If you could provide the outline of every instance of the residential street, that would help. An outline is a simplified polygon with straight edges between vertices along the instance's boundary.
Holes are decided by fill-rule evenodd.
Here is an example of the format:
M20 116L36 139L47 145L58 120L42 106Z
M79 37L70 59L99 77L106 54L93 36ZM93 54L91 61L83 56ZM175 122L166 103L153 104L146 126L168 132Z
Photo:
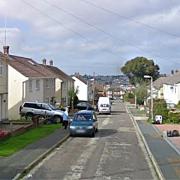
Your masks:
M70 138L62 145L58 148L36 167L32 169L28 176L30 177L32 175L31 179L91 179L156 179L155 174L148 159L144 152L142 144L138 140L135 129L131 120L126 112L124 105L118 102L113 104L112 109L112 115L98 115L99 125L99 132L97 133L95 138L83 137L76 137Z

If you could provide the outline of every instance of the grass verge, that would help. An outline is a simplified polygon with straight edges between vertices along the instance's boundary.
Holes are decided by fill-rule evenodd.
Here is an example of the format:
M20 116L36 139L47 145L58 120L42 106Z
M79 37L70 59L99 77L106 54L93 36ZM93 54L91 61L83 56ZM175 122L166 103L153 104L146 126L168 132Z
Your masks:
M0 141L0 156L4 156L5 157L9 156L18 151L22 149L28 145L35 142L40 139L47 136L55 131L55 130L60 128L61 126L61 124L52 124L48 125L43 125L37 128L33 129L30 130L20 135L14 136L2 141Z

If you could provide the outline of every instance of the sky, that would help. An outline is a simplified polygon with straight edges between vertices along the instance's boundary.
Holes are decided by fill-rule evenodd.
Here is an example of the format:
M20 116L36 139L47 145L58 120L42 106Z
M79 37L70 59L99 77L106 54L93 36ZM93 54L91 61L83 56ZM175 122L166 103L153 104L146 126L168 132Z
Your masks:
M32 59L41 64L42 59L53 60L54 64L66 73L71 75L78 71L80 74L97 75L116 75L121 74L120 68L128 61L138 56L143 56L154 61L160 68L160 73L165 73L169 74L172 70L180 69L180 0L86 0L9 0L0 0L0 50L3 51L3 45L10 45L10 54L33 58Z

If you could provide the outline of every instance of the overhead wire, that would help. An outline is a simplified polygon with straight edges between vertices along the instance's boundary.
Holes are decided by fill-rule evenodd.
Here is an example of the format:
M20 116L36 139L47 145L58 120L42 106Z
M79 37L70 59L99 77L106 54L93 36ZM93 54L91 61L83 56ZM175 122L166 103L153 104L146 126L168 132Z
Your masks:
M71 32L77 35L87 43L89 42L90 43L91 41L85 37L85 36L81 34L76 31L75 31L70 28L66 27L63 23L56 19L50 16L42 11L38 8L34 6L25 0L22 0L25 4L29 6L33 9L37 11L42 15L45 16L51 20L57 23L65 29L66 29ZM116 55L110 51L107 52L110 53L114 55L115 57ZM120 58L119 54L118 57L119 58ZM125 59L124 57L121 58ZM90 23L89 26L91 26ZM80 21L80 16L79 19ZM88 24L87 22L86 24ZM105 31L104 33L106 33ZM65 10L64 11L65 13ZM69 14L70 16L70 13Z
M78 20L83 23L100 32L101 32L112 39L115 39L117 41L118 38L122 43L122 41L126 43L127 43L127 41L123 40L120 38L115 36L101 28L94 25L86 21L82 18L67 10L63 9L63 8L51 3L48 2L50 1L45 0L41 0L43 1L49 5L65 13L66 14L67 14ZM134 44L128 42L128 44L128 45L137 49L143 52L144 51L143 49L139 47L134 45Z
M78 16L73 13L58 6L50 3L46 0L42 0L51 6L71 16L72 16L85 24L92 27L93 28L101 32L102 32L108 36L116 40L118 39L122 41L122 39L116 37L102 29L86 21L79 16ZM40 13L41 14L47 17L53 21L57 23L65 29L66 29L71 32L77 35L87 42L90 42L90 40L85 37L85 36L78 32L73 30L73 29L70 28L65 26L63 23L56 19L50 16L42 11L38 8L29 3L25 0L22 0L25 4L29 6ZM143 52L145 52L146 51L141 48L131 44L128 44L129 46L134 47L137 49L138 49ZM89 4L95 6L96 8L96 5L86 0L80 0L82 1ZM118 54L118 58L127 59L125 58L121 56L121 58ZM114 55L115 57L115 54L110 51L107 51L110 53ZM103 7L102 9L106 11L105 7L104 9ZM97 8L99 8L98 5ZM160 58L162 58L161 56Z
M127 43L127 41L121 39L121 38L114 36L110 33L106 32L105 30L90 23L84 20L84 19L68 10L61 7L57 5L53 4L46 0L41 0L50 6L70 16L71 16L81 22L100 32L101 32L112 39L115 39L117 41L118 38L121 41L123 41ZM137 49L141 51L142 52L149 52L145 50L139 47L138 47L131 43L131 45L128 41L128 45ZM82 0L80 1L91 3L89 4L94 4L86 0ZM158 55L155 56L161 58L163 58ZM135 23L140 23L142 22L138 22L138 21ZM115 15L119 15L118 13ZM131 20L133 21L132 18ZM105 8L104 10L106 10ZM109 12L111 12L110 10ZM129 18L128 19L129 21Z
M130 17L125 16L120 14L120 13L114 11L103 7L96 4L87 0L79 0L94 7L103 11L107 13L109 13L119 17L123 19L125 19L129 21L133 22L140 25L152 30L158 31L165 34L179 38L180 38L180 35L177 35L163 30L153 26L137 20L133 19Z
M88 41L88 39L84 36L76 31L74 31L74 30L70 28L65 26L63 23L56 19L50 16L42 11L38 8L34 6L25 0L22 0L25 4L29 6L33 9L39 12L40 14L45 16L51 20L55 22L61 26L65 29L73 33L74 34L75 34L85 40Z

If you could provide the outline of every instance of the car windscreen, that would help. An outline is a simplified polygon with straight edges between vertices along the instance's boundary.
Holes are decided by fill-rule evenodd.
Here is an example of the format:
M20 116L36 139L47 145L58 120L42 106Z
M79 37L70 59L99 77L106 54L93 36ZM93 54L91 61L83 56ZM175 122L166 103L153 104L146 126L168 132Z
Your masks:
M74 120L82 121L81 120L83 121L92 120L92 115L90 114L77 114L74 116Z
M56 110L58 109L54 106L50 104L48 104L52 110Z

